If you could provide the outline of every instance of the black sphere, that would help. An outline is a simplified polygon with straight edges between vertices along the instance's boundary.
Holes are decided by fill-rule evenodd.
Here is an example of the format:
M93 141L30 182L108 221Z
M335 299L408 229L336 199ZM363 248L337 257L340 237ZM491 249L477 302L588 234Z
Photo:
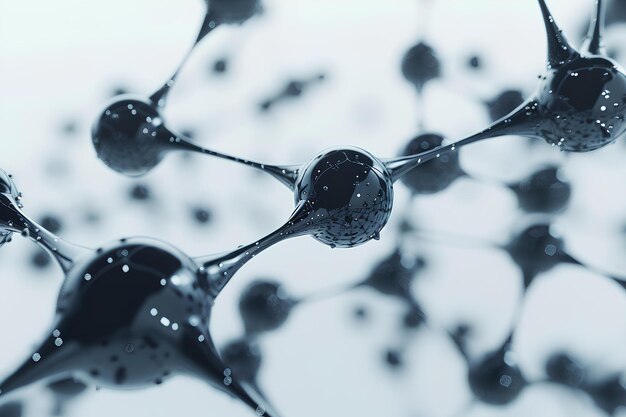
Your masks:
M526 384L525 380L517 366L506 363L505 358L507 347L503 348L486 356L478 363L470 366L469 377L469 386L476 397L481 401L489 404L498 405L503 405L508 404L517 398L519 394Z
M546 374L550 380L567 386L575 387L579 387L585 382L586 371L584 367L573 359L566 353L561 352L551 355L548 359L546 365Z
M177 139L168 129L164 127L163 120L155 106L144 98L126 95L118 97L106 107L94 124L92 130L92 141L98 156L105 164L116 171L129 176L139 176L145 174L157 165L162 159L169 143L173 142Z
M571 193L571 187L569 183L559 178L559 172L557 167L553 166L549 166L534 173L526 179L516 184L511 185L510 187L517 197L522 210L531 213L554 213L564 208L569 201Z
M538 109L542 119L537 133L551 144L557 146L566 151L585 152L600 148L620 138L626 131L624 120L626 113L626 76L613 60L604 57L593 56L577 58L550 72L544 81L536 100L539 104Z
M402 61L401 68L403 76L419 90L428 82L439 77L441 72L441 65L432 47L422 42L410 48L405 54Z
M548 270L562 262L572 262L572 258L565 253L564 248L564 240L550 232L550 224L535 224L526 228L512 239L506 247L506 248L513 260L522 270L526 278L525 286L530 284L529 280L537 274Z
M260 0L207 0L210 14L220 23L242 23L253 16L261 10Z
M295 203L306 202L311 206L310 224L311 235L319 241L332 247L353 247L379 237L380 232L387 222L391 212L393 201L393 184L389 173L384 164L366 151L356 148L333 148L319 154L300 172L295 189Z
M248 333L256 333L273 330L279 327L286 321L295 302L286 293L282 285L274 281L266 280L260 280L252 283L245 289L241 295L239 303L239 311L245 327Z
M232 371L234 377L246 382L253 383L256 381L262 362L261 352L256 342L249 338L232 341L222 349L222 357L224 362Z
M524 102L524 97L520 90L505 90L490 101L486 103L491 121L499 120L510 113L518 107Z
M424 163L413 169L403 176L401 180L413 193L420 194L430 194L439 192L445 189L457 179L464 174L460 166L458 152L454 152L444 154L437 158L432 159ZM435 148L441 146L443 139L441 135L430 133L426 133L413 138L405 147L402 151L403 156L418 154Z

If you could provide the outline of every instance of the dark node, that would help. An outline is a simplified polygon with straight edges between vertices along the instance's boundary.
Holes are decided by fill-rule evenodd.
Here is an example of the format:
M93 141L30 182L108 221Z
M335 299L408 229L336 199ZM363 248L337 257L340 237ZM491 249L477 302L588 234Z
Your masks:
M239 310L247 333L257 333L274 330L278 328L285 323L295 303L286 293L283 287L278 282L267 280L259 280L249 284L240 296L239 305Z
M212 218L212 214L210 210L205 208L197 207L192 210L193 218L197 223L202 224L206 224L210 222Z
M168 147L176 141L176 137L164 126L162 118L154 105L142 98L127 96L116 97L113 103L108 105L94 124L92 130L92 141L99 158L109 167L123 174L130 176L139 176L145 174L157 165L162 159Z
M475 70L477 70L481 68L482 66L482 62L479 56L475 55L469 58L467 63L469 67Z
M494 405L503 405L508 404L515 400L525 386L526 382L516 364L511 363L507 363L508 358L506 356L509 344L507 343L500 349L487 355L477 363L470 365L469 376L469 386L476 397L483 402Z
M363 306L357 306L354 310L354 317L359 320L366 320L368 317L368 313L369 315L367 308Z
M77 122L75 121L66 121L66 122L62 124L60 129L62 134L65 136L75 136L78 130Z
M405 328L410 329L414 329L418 327L425 322L425 314L422 310L418 305L413 305L409 310L403 317L403 324Z
M563 352L559 352L550 356L546 364L546 374L551 381L571 387L580 387L584 383L586 375L586 370L581 364L577 362L569 355Z
M61 221L58 217L54 215L49 214L42 217L40 221L41 226L42 226L50 232L56 234L62 230L62 225Z
M490 101L486 102L486 103L491 121L496 121L506 116L521 105L526 100L519 90L505 90Z
M242 23L261 11L261 7L260 0L207 0L210 15L213 16L218 23L225 23L229 24L234 23Z
M401 177L401 181L414 193L419 194L430 194L442 191L452 184L455 180L465 174L460 166L458 151L442 154L439 158L432 159L416 167ZM413 138L405 147L402 151L402 156L418 154L441 146L444 138L440 135L431 133L426 133Z
M223 58L214 62L212 69L214 73L218 74L222 74L226 72L228 68L228 64L227 59Z
M564 243L563 239L551 233L549 224L535 224L528 227L512 239L506 247L506 249L514 261L521 269L524 274L525 280L525 287L527 287L535 276L539 273L544 272L563 262L576 262L564 251Z
M0 417L22 417L24 408L22 402L17 401L13 401L2 405L0 405Z
M230 342L223 348L221 353L224 363L232 370L233 376L243 381L251 383L255 383L262 363L262 358L260 349L257 343L248 337Z
M599 383L587 385L584 389L590 395L597 406L608 414L611 415L615 415L620 408L626 407L626 384L624 381L624 377L620 375L616 375Z
M287 96L292 97L296 97L301 95L303 91L304 87L304 83L300 81L290 81L285 88L284 94Z
M409 262L405 259L404 263L400 249L396 249L393 253L374 266L368 277L363 281L363 285L368 286L383 294L397 297L408 301L412 300L411 289L411 283L416 274L424 265L414 259Z
M418 91L428 82L439 77L441 72L441 65L433 49L422 41L408 50L404 56L402 61L401 68L403 76L416 87Z
M332 247L353 247L379 237L380 232L387 222L391 212L393 200L393 184L389 173L384 164L366 151L356 148L336 148L320 153L300 172L295 189L295 203L307 202L313 211L307 221L312 236L319 241Z
M51 257L44 249L37 247L31 258L31 265L37 269L43 269L49 266L51 262Z
M134 200L141 201L145 201L151 199L151 194L150 190L148 186L144 184L136 184L131 187L129 194L130 198Z
M385 353L384 357L385 361L390 368L396 369L402 366L403 364L402 355L399 351L392 349L388 349Z
M540 90L537 99L541 120L537 129L539 135L549 143L570 152L586 152L601 148L621 137L626 131L624 116L626 112L626 75L618 69L617 64L607 58L594 56L590 57L579 57L570 61L554 70L550 71Z
M259 109L263 112L269 111L272 106L273 102L272 100L265 100L259 104Z
M533 173L531 176L520 182L510 186L511 190L515 193L518 199L521 209L530 213L554 213L566 207L571 194L571 187L569 183L559 178L559 172L557 167L553 166L549 166Z

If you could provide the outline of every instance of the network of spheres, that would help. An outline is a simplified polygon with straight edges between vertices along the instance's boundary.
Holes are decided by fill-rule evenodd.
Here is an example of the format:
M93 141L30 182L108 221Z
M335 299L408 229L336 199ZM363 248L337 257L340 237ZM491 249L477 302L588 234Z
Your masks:
M116 171L129 176L139 176L145 174L157 165L163 158L169 143L173 143L176 139L164 125L161 117L155 106L144 98L127 95L116 98L112 103L107 106L96 120L92 129L92 141L98 156L105 164Z
M202 342L207 338L207 323L212 301L202 289L195 264L186 256L174 248L155 240L134 238L116 242L79 261L69 273L59 296L55 329L37 354L44 365L89 376L98 386L121 387L143 387L161 382L170 375L181 372L205 376L213 374L207 368L207 360Z
M380 232L387 222L391 213L393 201L393 182L387 169L381 161L366 151L353 147L331 148L319 154L300 172L295 189L295 199L296 205L302 202L308 202L312 210L310 217L311 225L311 235L319 241L332 247L353 247L379 237Z
M623 136L626 131L624 116L626 112L626 75L619 69L618 64L607 58L597 56L576 58L553 71L546 77L538 95L539 110L543 116L539 134L549 143L558 146L565 151L578 152L586 152L598 149Z

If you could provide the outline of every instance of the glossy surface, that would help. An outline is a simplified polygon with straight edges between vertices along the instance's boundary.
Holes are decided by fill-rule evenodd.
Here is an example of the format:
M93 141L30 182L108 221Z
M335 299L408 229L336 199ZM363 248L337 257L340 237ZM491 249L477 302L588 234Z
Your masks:
M334 148L318 154L301 172L296 183L295 194L295 203L308 202L313 211L309 219L311 226L311 235L319 241L332 247L340 247L344 248L356 246L378 237L390 216L393 203L393 184L385 166L371 154L358 148Z

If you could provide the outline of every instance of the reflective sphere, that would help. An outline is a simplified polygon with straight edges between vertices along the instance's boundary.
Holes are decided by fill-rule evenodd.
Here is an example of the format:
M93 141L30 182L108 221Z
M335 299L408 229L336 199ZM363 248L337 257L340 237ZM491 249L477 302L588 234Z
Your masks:
M260 280L252 283L245 289L241 295L239 303L239 310L247 333L256 333L273 330L281 326L287 319L295 302L286 293L283 287L278 282L266 280Z
M4 244L10 241L13 233L12 227L15 222L16 218L14 207L20 199L20 194L11 176L4 171L0 169L0 247Z
M569 183L559 178L559 173L558 168L554 166L550 166L535 172L528 178L516 184L510 186L511 190L515 193L518 199L521 209L527 212L552 213L563 209L569 201L571 193L571 187Z
M169 144L175 142L176 138L163 124L163 120L154 105L143 98L127 95L116 97L114 101L105 108L92 127L92 141L98 156L107 166L123 174L130 176L139 176L145 174L157 165L162 159Z
M295 204L305 201L309 203L313 213L309 216L311 234L319 241L332 247L352 247L366 242L373 238L378 238L390 215L393 202L393 184L389 173L384 164L372 155L362 149L348 147L330 149L319 154L300 172L295 189Z
M464 174L460 166L458 152L450 152L428 161L413 169L401 177L401 181L416 194L428 194L440 192L446 188L457 179ZM413 138L405 147L402 152L403 156L418 154L435 148L441 146L443 139L441 135L430 133L426 133Z
M602 147L621 137L626 131L624 120L626 113L626 76L613 61L607 58L593 56L577 58L549 73L540 89L537 99L541 120L538 133L549 143L558 146L565 151L580 152L591 151Z

